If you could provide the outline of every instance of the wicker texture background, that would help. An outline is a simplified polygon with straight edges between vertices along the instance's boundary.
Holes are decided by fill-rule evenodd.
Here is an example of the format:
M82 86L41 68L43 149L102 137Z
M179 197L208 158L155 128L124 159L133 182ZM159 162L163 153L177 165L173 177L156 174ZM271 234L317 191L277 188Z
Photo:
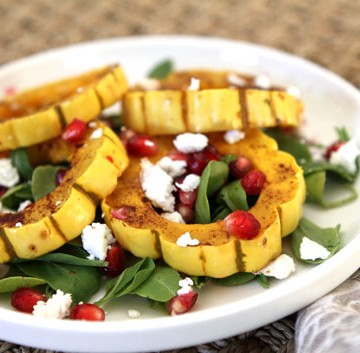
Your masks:
M89 0L63 0L59 1L41 0L0 0L0 65L30 54L60 46L96 39L149 34L182 34L215 36L252 42L277 48L309 59L326 67L360 87L360 0L354 0L209 0L105 0L101 1ZM251 332L227 339L173 352L214 352L230 353L253 352L257 353L278 352L294 353L294 326L296 315L289 317ZM9 352L50 352L23 347L0 341L0 353Z

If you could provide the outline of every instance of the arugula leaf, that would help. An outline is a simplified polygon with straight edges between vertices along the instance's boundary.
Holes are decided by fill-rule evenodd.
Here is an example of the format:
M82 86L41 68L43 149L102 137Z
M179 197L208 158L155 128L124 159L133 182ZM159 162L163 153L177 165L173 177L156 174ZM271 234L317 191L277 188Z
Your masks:
M3 206L9 209L13 210L17 210L19 205L22 201L28 200L33 201L33 198L31 190L31 184L27 182L21 184L19 184L11 188L4 193L0 199L1 202Z
M36 201L50 193L56 188L56 176L57 172L62 168L58 166L47 165L42 166L38 166L33 172L32 183L31 182L32 193L35 201Z
M204 170L201 176L199 185L197 198L195 206L195 223L207 224L211 222L211 214L209 200L216 192L220 190L223 185L227 182L229 172L229 168L227 164L223 162L219 161L210 161Z
M46 263L38 261L28 261L26 262L13 264L26 275L40 279L44 281L54 290L60 289L65 293L71 293L73 302L76 303L82 301L86 302L100 289L101 279L101 273L97 268L65 264L57 263Z
M179 281L181 278L178 272L173 269L169 267L160 266L156 266L154 270L146 280L139 285L136 289L131 292L131 294L134 294L151 299L152 300L160 302L166 302L176 295L176 293L179 288Z
M292 247L296 257L300 260L307 263L314 264L318 264L323 262L327 259L305 260L301 259L300 252L300 246L303 239L305 236L311 240L316 242L324 247L329 251L331 256L337 252L340 246L340 224L333 228L322 228L313 223L305 218L302 218L299 223L298 227L291 235L291 241Z
M174 68L173 61L169 59L166 59L157 64L156 66L151 69L147 75L147 77L155 79L163 79L167 77L173 70Z
M30 181L32 177L33 169L29 161L27 152L25 148L19 148L12 151L11 150L10 157L13 166L16 167L19 173L25 180Z
M150 258L144 258L136 263L132 266L126 269L117 277L107 282L106 287L106 293L97 303L99 306L105 303L109 300L114 297L119 297L123 295L128 294L135 290L139 286L148 278L155 269L155 265L154 261Z
M0 293L10 293L14 291L19 288L28 287L34 287L40 285L46 284L47 283L43 280L39 278L30 277L18 276L15 276L11 277L7 277L0 280Z

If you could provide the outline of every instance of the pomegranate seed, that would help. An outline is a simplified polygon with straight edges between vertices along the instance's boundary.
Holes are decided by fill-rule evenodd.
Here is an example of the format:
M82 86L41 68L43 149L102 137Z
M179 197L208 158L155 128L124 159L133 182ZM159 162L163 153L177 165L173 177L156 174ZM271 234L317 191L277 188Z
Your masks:
M83 304L78 304L73 307L70 312L70 319L76 320L97 321L104 321L105 319L105 313L103 309L98 306L94 304L86 303L81 303Z
M196 291L192 290L191 291L185 294L177 295L170 299L167 304L167 310L169 314L173 315L177 315L185 313L191 310L197 300L198 294Z
M60 169L59 169L56 174L56 186L59 186L63 180L67 171L67 169L62 169L64 168Z
M198 189L196 189L192 191L184 191L180 189L179 188L178 192L180 203L189 207L193 208L195 204L197 197Z
M202 151L193 153L189 156L188 169L189 167L190 172L199 175L201 175L203 171L207 165L211 160L214 160L219 161L221 156L214 146L210 145L207 145Z
M225 227L228 233L237 237L241 239L247 240L257 236L260 230L261 226L258 220L251 213L241 210L237 210L228 215L224 220Z
M241 179L241 183L244 190L248 195L259 195L263 187L266 180L264 173L258 170L251 170Z
M134 136L135 136L136 133L134 131L126 129L125 129L120 132L119 137L124 145L125 147L127 144L128 140Z
M5 194L5 192L9 189L5 187L0 185L0 197Z
M108 262L108 266L104 268L104 272L105 271L107 275L114 277L119 275L124 269L124 254L123 250L118 243L111 245L110 249L108 249L106 259L104 259Z
M61 135L63 140L67 142L74 143L80 142L84 137L87 127L86 123L78 119L74 119L66 128Z
M189 155L185 153L176 150L172 150L167 153L167 156L174 161L185 161L187 164L189 161Z
M252 169L252 165L250 160L249 159L245 157L239 156L236 160L232 161L229 165L229 168L230 172L235 178L240 179L248 172Z
M112 210L111 212L112 216L116 219L125 221L126 220L131 209L130 207L124 206L116 210Z
M221 159L221 155L219 151L216 148L216 147L210 144L204 148L202 152L203 152L208 161L213 160L219 161Z
M128 140L126 147L128 152L133 155L136 156L141 157L148 156L152 156L156 154L158 150L158 147L155 141L147 135L138 134L133 136Z
M33 308L37 303L39 301L46 301L47 297L42 293L32 288L19 288L12 293L11 298L11 305L16 309L19 311L28 313L32 313L33 312Z
M188 224L193 222L194 216L194 212L193 208L183 204L180 203L176 205L176 209L181 215L184 221Z
M343 141L337 141L328 147L326 151L324 156L326 160L329 160L332 154L333 153L339 150L339 148L345 144L345 142Z

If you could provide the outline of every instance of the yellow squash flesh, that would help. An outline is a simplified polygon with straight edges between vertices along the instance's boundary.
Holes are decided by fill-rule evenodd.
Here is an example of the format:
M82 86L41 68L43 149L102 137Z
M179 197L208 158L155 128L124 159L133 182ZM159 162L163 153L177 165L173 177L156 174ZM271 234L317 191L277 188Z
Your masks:
M120 66L107 66L78 76L54 82L7 97L0 101L0 151L9 150L29 146L43 142L60 135L65 126L76 118L87 122L97 117L103 109L117 102L127 90L128 86L124 72Z
M241 155L250 159L255 167L265 173L267 181L256 203L249 211L260 221L261 227L259 235L250 240L240 240L227 233L223 221L209 224L181 224L166 220L157 213L142 191L139 177L140 167L138 158L131 158L129 166L120 179L116 189L101 203L107 224L112 228L116 238L123 247L139 257L163 258L168 265L189 275L202 275L220 278L228 276L239 271L256 272L282 253L282 237L287 235L295 229L302 214L302 206L305 195L305 187L302 169L296 163L292 156L279 150L275 141L257 129L251 129L246 132L246 139L232 145L225 143L221 133L209 135L210 142L223 154ZM191 237L200 240L200 246L179 247L175 241L185 232L190 232ZM161 158L172 146L172 137L160 137L156 139L162 148L154 160ZM120 220L113 217L111 211L127 206L129 212L126 220Z
M128 163L128 159L125 149L115 133L109 128L99 122L92 122L83 145L75 150L71 157L71 167L67 172L63 181L53 192L33 203L21 212L0 214L0 263L4 263L15 258L34 258L54 250L76 237L80 234L84 227L94 220L96 208L101 200L112 192L116 186L118 177L122 174ZM93 139L92 133L98 129L102 129L102 136Z
M259 127L263 128L267 127L284 126L296 127L300 125L302 116L303 106L300 100L279 88L273 88L268 90L256 88L254 81L250 76L237 76L245 85L241 87L231 87L228 80L229 72L223 71L207 71L195 70L193 71L175 72L166 79L160 82L159 90L143 90L138 87L126 93L123 97L123 124L129 128L140 133L146 133L152 135L162 135L177 134L185 132L200 132L205 133L223 131L234 129L245 129ZM200 90L188 90L190 79L194 77L200 79Z

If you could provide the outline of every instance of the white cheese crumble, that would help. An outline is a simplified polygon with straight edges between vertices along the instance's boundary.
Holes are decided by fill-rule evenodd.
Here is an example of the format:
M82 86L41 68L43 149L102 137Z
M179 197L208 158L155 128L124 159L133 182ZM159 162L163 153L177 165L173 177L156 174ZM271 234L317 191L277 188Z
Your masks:
M271 83L270 79L267 75L263 74L259 74L261 75L257 75L254 79L254 85L258 87L263 89L267 89L271 88Z
M182 223L184 224L185 222L182 216L179 212L175 211L173 212L166 212L161 214L161 218L162 217L167 220L177 223Z
M147 198L151 200L153 205L160 208L165 211L170 212L174 212L175 202L175 198L172 193L175 189L172 177L157 165L152 164L146 157L141 160L141 171L140 175L142 188Z
M332 164L340 165L347 169L350 173L354 173L356 170L356 160L360 153L360 141L359 137L355 137L350 140L341 146L338 150L331 153L329 162Z
M184 179L182 183L180 183L176 182L175 185L180 189L185 192L189 192L193 191L198 188L198 187L200 183L200 176L199 176L195 174L188 174Z
M99 125L94 121L90 121L88 124L88 125L90 128L94 128L94 129Z
M296 268L295 267L295 263L292 257L289 256L285 254L282 254L274 260L270 262L267 266L262 269L257 273L255 274L263 274L270 277L274 277L278 279L284 279L290 276L291 273L295 272Z
M83 230L81 236L83 247L89 254L88 259L92 260L96 259L101 260L105 260L107 252L109 245L115 242L114 238L109 227L105 224L97 223L95 222L90 225L87 225Z
M0 185L9 188L14 186L20 181L20 177L17 168L16 168L12 165L11 160L10 158L0 158Z
M33 203L29 200L24 200L26 201L21 202L18 207L17 211L19 212L24 210L25 209L31 204Z
M192 91L196 91L200 89L200 80L195 78L191 78L190 83L189 87L188 85L188 90Z
M134 319L138 318L142 315L141 314L138 310L132 309L130 309L126 312L128 313L128 317Z
M200 244L199 240L191 237L190 233L188 232L187 232L183 234L177 239L176 243L179 247L196 246Z
M142 78L142 79L137 82L137 83L142 89L147 90L158 90L161 86L160 81L156 79L146 78Z
M227 81L229 84L229 85L237 87L242 87L246 85L247 83L247 81L245 79L234 73L229 73L227 76Z
M185 173L187 164L186 161L182 160L173 160L169 157L166 156L162 158L155 164L157 165L173 178L177 177Z
M103 129L102 128L98 128L92 132L90 136L90 139L97 139L101 137L102 137L103 133Z
M192 279L188 277L185 278L180 280L179 283L180 288L177 292L177 295L183 295L187 294L193 290L192 285L193 287L194 283Z
M331 253L324 247L318 243L312 240L307 237L303 237L303 238L300 245L300 255L301 259L306 260L327 259L330 255Z
M229 144L233 144L243 139L244 139L245 135L244 131L238 130L229 130L225 132L224 136L223 136L225 141Z
M20 228L24 225L20 222L17 222L15 225L15 227Z
M289 86L288 88L287 86L286 92L290 95L296 98L300 98L301 97L301 93L300 89L296 86Z
M205 135L198 133L182 133L184 134L179 134L173 141L174 145L178 151L185 153L189 153L198 152L202 150L206 147L208 143L208 139Z
M33 315L38 317L58 319L62 319L69 315L70 305L71 307L72 301L71 294L68 293L64 294L61 290L57 290L55 294L50 298L46 302L42 301L37 302L33 309Z

